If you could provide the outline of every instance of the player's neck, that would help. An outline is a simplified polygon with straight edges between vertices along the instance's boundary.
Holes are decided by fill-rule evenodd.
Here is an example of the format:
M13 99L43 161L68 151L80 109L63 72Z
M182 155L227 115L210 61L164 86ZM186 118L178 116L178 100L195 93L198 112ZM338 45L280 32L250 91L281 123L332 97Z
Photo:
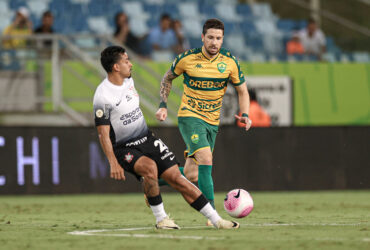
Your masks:
M218 56L219 53L218 53L214 55L210 55L207 51L203 45L202 48L202 53L210 60L211 60Z
M108 78L109 82L110 82L115 85L118 86L122 86L124 81L124 78L118 74L108 74Z

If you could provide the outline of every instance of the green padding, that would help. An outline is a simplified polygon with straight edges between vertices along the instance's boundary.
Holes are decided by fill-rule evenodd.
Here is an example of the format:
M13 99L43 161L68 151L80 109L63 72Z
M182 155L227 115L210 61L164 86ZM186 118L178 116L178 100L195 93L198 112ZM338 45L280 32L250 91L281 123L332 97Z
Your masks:
M334 63L336 64L322 63L296 63L260 64L252 64L242 63L241 67L245 75L287 75L293 78L294 82L294 125L302 126L311 125L370 125L370 64L360 64L354 63L348 64Z
M370 64L348 63L349 64L336 63L332 64L326 63L266 63L260 64L240 63L241 69L246 76L253 75L289 75L294 81L294 125L302 126L311 125L370 125ZM88 97L92 102L93 92L72 74L66 70L63 70L63 92L64 98L83 97ZM159 95L159 89L160 83L154 76L135 64L133 68L134 72L134 77L138 85L143 83L139 80L139 76L149 82L144 87L152 93ZM87 67L77 62L64 62L89 80L97 85L102 80ZM157 63L151 62L147 65L161 76L170 68L171 63ZM46 63L45 68L45 92L47 96L51 96L51 70L50 63ZM92 103L88 102L70 102L69 104L78 111L91 111L92 107ZM167 108L176 112L181 100L181 96L172 91L169 97L173 104ZM153 114L147 110L143 110L145 116L150 126L158 124ZM182 89L183 75L173 81L173 86ZM45 105L45 111L51 110L51 105ZM30 62L27 69L32 70L34 65ZM152 103L157 107L158 103Z

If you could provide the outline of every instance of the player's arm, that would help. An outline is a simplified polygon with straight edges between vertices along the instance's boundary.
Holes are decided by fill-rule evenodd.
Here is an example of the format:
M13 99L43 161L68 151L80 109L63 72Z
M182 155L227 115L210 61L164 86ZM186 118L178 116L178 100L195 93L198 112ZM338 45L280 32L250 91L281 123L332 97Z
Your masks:
M118 180L125 180L124 170L123 169L119 164L115 156L113 151L113 147L109 136L110 130L110 125L98 125L97 128L99 140L105 154L108 159L110 166L110 177L115 179Z
M245 129L248 130L250 129L252 122L248 117L250 105L250 99L249 94L247 88L246 82L243 83L237 86L235 86L236 91L237 91L239 103L239 107L241 114L241 116L235 115L235 118L241 122L245 124Z
M172 86L172 82L177 76L177 75L173 73L171 69L169 69L165 74L161 82L160 89L160 100L161 100L159 108L157 112L156 113L156 118L160 121L164 121L167 117L167 105L168 97L170 93Z

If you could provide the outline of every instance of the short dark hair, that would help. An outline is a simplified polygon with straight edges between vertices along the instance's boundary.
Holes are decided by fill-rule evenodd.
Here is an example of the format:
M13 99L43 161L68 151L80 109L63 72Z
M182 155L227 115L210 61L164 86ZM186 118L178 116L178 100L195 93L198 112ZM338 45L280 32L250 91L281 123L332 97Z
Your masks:
M310 17L308 20L308 24L316 24L317 23L315 19L316 18Z
M221 29L223 32L224 34L224 26L223 22L218 19L209 19L204 23L203 28L203 32L202 30L203 35L205 35L208 29L214 28L215 29Z
M165 19L170 19L171 21L171 16L169 14L165 13L163 13L160 18L161 21Z
M52 12L48 10L49 11L45 11L42 16L43 18L46 17L53 17L53 16Z
M113 66L116 63L121 59L121 54L124 54L126 51L123 47L119 46L110 46L106 48L101 52L101 56L100 60L103 67L107 73L108 73L112 72Z

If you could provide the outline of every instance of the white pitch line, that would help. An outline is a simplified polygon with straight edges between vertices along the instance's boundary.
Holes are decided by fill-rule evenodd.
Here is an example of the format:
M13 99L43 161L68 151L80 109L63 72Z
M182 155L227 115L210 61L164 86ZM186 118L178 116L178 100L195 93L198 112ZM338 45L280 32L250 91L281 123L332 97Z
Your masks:
M180 239L207 240L221 240L225 237L219 237L197 236L179 236L167 234L117 234L113 233L107 234L101 234L107 232L126 231L130 231L153 230L155 227L135 227L131 228L109 229L101 229L80 231L67 232L71 235L90 236L97 236L120 237L148 238L176 239ZM295 226L357 226L366 225L369 223L351 223L347 224L343 223L310 223L306 224L302 223L303 224L287 223L276 224L270 223L263 223L261 224L241 224L241 226L250 227L261 227L290 226L294 227ZM209 228L208 226L202 226L198 225L196 226L181 227L184 229L188 229ZM370 241L370 238L364 238L363 241ZM319 240L318 238L314 240Z
M82 231L78 231L68 232L68 234L74 235L93 236L97 236L124 237L145 238L152 238L173 239L183 239L204 240L220 240L224 239L224 237L192 236L181 236L162 234L155 234L157 235L149 234L100 234L104 232L117 231L133 231L144 230L153 229L153 227L142 227L140 228L134 228L112 229L90 230ZM196 227L189 227L189 228L194 228L198 228ZM184 227L184 229L187 228L187 227ZM200 226L203 227L205 226Z
M358 226L369 225L369 223L305 223L282 223L278 224L272 223L263 223L261 224L241 224L241 226L252 226L259 227L282 226Z

